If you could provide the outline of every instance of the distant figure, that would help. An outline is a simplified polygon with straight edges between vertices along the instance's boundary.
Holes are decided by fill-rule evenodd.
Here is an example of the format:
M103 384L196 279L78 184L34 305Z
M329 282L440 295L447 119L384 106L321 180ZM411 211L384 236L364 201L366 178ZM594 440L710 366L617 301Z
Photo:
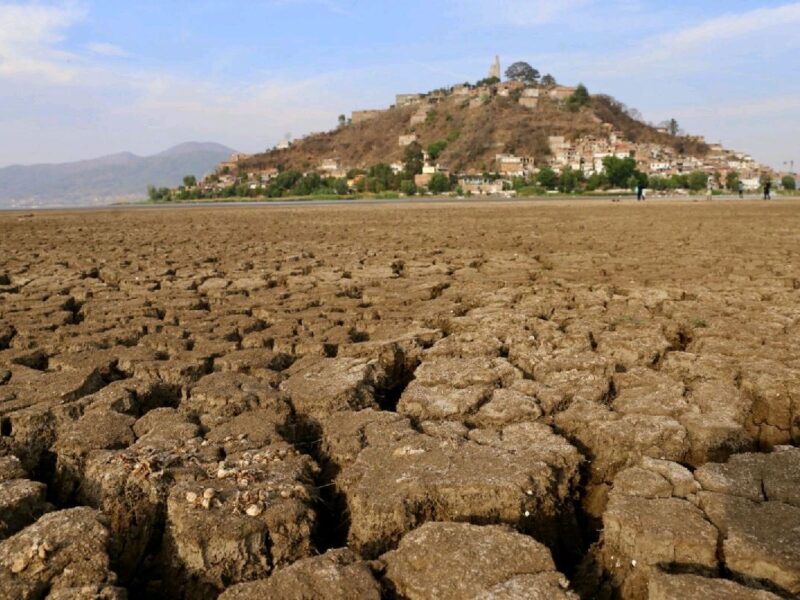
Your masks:
M713 183L712 179L709 178L707 189L706 197L708 201L712 200L713 196Z
M739 198L743 200L744 194L744 185L742 181L738 181L738 188Z
M635 189L637 201L641 201L642 199L642 190L641 186L637 185Z
M641 193L642 201L646 201L646 187L642 186L641 189Z
M764 185L764 200L770 200L771 198L771 181L767 181Z

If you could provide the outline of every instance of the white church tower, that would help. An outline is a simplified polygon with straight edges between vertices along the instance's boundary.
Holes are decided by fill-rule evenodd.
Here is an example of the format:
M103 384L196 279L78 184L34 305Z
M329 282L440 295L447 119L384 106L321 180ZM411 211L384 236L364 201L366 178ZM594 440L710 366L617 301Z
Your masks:
M494 64L491 67L489 71L489 78L494 78L501 79L501 67L500 60L499 56L496 56Z

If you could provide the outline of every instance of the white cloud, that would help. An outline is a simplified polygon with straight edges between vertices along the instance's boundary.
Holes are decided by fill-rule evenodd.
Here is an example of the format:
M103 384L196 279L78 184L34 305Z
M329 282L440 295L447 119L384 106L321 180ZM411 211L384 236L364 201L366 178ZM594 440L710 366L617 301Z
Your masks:
M127 57L128 53L120 47L114 44L102 42L95 42L87 45L87 48L91 53L107 57Z
M75 3L69 3L58 6L11 4L0 4L0 77L30 77L58 82L69 82L75 75L75 69L69 64L74 57L70 54L58 49L58 45L63 39L64 31L84 17L85 11Z
M710 69L711 65L731 60L733 55L743 54L752 56L762 52L775 52L782 48L789 48L798 46L797 27L800 23L800 2L794 2L775 7L756 9L741 13L729 14L713 18L699 24L661 34L634 47L623 55L602 60L601 75L625 75L655 69L683 72Z
M794 115L800 110L800 95L782 95L745 102L730 103L688 107L673 112L677 118L688 118L693 119L712 118L717 119L721 118L733 120L738 119L750 119L756 117L770 117L788 114Z

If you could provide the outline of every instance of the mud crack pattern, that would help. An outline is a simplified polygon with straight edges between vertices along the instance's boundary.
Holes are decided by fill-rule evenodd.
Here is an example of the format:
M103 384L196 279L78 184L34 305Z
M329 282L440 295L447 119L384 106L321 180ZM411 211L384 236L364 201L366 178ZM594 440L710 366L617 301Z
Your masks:
M648 204L584 203L252 209L124 210L0 215L0 590L10 598L204 598L459 599L471 598L786 599L800 596L800 243L800 213L793 203Z

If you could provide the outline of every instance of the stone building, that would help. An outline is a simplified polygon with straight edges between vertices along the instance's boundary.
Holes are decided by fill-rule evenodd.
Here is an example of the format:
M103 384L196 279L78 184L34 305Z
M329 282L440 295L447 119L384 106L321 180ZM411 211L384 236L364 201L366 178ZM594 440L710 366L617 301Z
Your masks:
M527 108L533 109L538 107L539 99L540 92L538 88L525 88L522 92L519 100L519 104Z
M425 123L427 116L427 109L423 107L413 114L410 119L410 126L414 127L413 126Z
M418 103L422 100L422 94L397 94L395 104L397 107L401 107Z
M553 99L563 101L565 100L575 92L577 88L573 87L557 85L547 91L548 96Z
M383 110L363 110L359 111L353 111L352 116L352 124L357 124L365 122L373 119L377 117L383 113Z
M466 177L459 180L459 186L465 194L480 195L494 195L502 193L504 190L502 180L491 181L480 177Z
M417 134L408 134L399 136L399 141L398 139L399 146L403 147L411 145L413 143L418 141L418 137Z
M528 173L533 165L533 161L527 157L522 157L509 154L499 154L496 156L497 172L501 175L511 177L521 177Z

